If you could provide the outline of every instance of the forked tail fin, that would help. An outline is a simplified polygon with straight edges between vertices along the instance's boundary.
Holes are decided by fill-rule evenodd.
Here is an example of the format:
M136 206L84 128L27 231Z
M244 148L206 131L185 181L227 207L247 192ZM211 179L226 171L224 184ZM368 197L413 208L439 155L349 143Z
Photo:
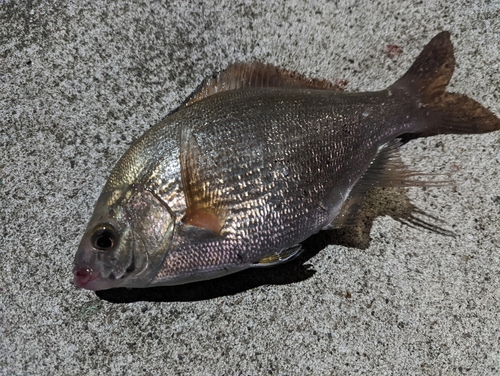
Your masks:
M416 128L413 133L420 133L424 135L443 134L464 134L485 133L500 130L500 119L480 104L464 95L444 92L451 78L454 70L455 62L452 45L449 32L443 31L434 37L427 45L407 72L388 89L407 96L416 102Z

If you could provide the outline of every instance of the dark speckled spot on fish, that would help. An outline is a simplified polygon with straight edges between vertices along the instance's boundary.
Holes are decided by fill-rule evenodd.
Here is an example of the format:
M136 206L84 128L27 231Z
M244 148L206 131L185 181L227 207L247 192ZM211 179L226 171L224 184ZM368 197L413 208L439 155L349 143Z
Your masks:
M423 136L490 132L500 130L500 120L491 112L467 96L444 91L453 73L455 62L449 32L442 32L431 40L405 75L388 88L377 92L343 93L343 86L324 80L309 79L299 74L261 63L237 63L215 76L206 79L184 103L135 142L115 166L101 194L75 257L75 286L96 290L118 287L143 287L181 284L214 278L248 268L274 266L295 258L301 251L300 243L319 230L349 226L358 213L361 200L375 187L438 186L446 182L431 183L417 179L421 174L405 167L397 154L403 135ZM407 215L401 221L436 231L432 225Z

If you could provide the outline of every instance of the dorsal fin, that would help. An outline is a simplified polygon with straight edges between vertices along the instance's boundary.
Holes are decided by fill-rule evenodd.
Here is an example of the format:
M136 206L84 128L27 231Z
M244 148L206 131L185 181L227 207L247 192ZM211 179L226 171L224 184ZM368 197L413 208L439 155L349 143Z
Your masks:
M331 82L326 80L312 79L308 78L303 75L269 64L258 62L251 63L235 63L231 65L226 69L204 80L198 87L184 102L180 107L188 106L193 103L214 94L226 91L246 88L283 87L295 87L339 91L343 91L348 81L342 80Z
M180 143L180 154L181 176L186 203L186 214L182 221L186 225L209 231L218 235L221 231L224 225L225 211L222 205L222 200L217 195L217 190L211 189L209 183L205 182L200 174L202 157L200 149L196 139L184 126L181 130Z

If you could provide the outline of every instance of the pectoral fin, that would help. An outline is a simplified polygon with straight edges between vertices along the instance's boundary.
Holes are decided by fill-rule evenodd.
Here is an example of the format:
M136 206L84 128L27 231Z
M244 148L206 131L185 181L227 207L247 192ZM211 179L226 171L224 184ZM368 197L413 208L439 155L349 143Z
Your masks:
M254 267L270 267L282 264L292 260L302 253L302 248L300 244L294 246L287 249L284 249L265 257L258 262L252 265Z
M212 232L216 234L220 234L225 222L226 212L218 189L210 186L210 182L206 181L201 173L203 170L203 156L196 139L188 129L182 129L180 137L180 154L181 176L186 203L186 213L182 221L185 226L191 226Z

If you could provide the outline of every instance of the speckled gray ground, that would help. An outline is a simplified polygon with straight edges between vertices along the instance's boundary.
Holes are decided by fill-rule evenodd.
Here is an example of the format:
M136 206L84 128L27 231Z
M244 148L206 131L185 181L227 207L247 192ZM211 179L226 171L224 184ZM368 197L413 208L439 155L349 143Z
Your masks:
M496 1L289 1L179 1L175 2L147 1L11 1L0 1L0 375L94 374L131 375L271 374L275 375L334 374L455 374L494 375L500 373L500 133L478 136L443 136L411 141L403 147L406 162L421 170L450 173L458 182L457 187L409 189L406 194L420 209L443 220L458 235L454 238L407 227L387 216L378 216L366 230L372 237L351 245L341 233L323 233L308 241L304 258L279 269L244 273L210 283L149 291L120 291L97 294L75 289L72 284L72 258L96 199L112 166L133 140L179 104L204 77L234 61L261 59L316 77L347 80L349 91L384 89L407 69L426 42L440 30L451 30L458 64L450 89L471 96L500 115L500 4ZM400 45L404 52L393 60L383 52L388 44ZM373 206L390 205L374 199Z

